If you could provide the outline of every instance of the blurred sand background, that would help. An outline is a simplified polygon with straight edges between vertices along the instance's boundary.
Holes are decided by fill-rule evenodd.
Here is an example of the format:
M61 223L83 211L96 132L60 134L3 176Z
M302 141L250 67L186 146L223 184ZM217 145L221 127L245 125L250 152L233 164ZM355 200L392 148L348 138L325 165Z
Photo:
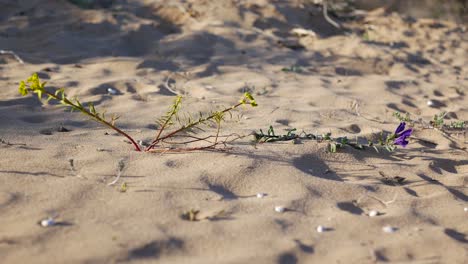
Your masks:
M253 145L247 138L234 142L226 152L204 151L174 154L138 153L112 131L55 105L43 105L33 96L21 97L17 91L18 82L35 72L53 88L65 87L70 96L78 96L83 102L94 102L97 108L121 115L118 124L137 139L146 140L154 135L154 121L165 112L176 94L184 95L184 110L199 113L236 103L245 91L251 91L260 107L240 109L241 118L233 118L224 125L224 132L244 134L273 125L278 133L293 128L310 132L362 138L394 131L399 121L391 115L396 111L410 114L414 119L431 120L435 114L446 111L445 121L468 120L468 37L464 1L368 1L357 1L352 5L328 3L328 15L339 27L324 19L322 1L208 0L163 1L137 0L95 1L85 9L64 0L0 0L0 49L15 52L25 63L8 54L0 54L0 226L0 263L280 263L465 263L468 258L467 186L468 162L466 130L448 134L417 126L408 147L391 153L345 149L330 154L326 143L307 141ZM181 213L191 209L200 210L200 215L209 216L224 209L224 217L192 222L181 219ZM115 178L117 162L123 157L126 167L117 186L107 186ZM402 184L385 184L381 175L406 178ZM45 228L36 222L52 216L61 224ZM382 232L385 225L397 228L393 233ZM70 172L69 159L73 159L77 173ZM320 225L331 229L321 234L315 230ZM284 213L274 212L275 205L287 208ZM370 210L379 210L380 216L368 217ZM129 188L123 193L118 190L123 181ZM267 193L263 199L256 198L256 193ZM61 125L71 131L58 132ZM117 94L108 94L108 88L114 89Z

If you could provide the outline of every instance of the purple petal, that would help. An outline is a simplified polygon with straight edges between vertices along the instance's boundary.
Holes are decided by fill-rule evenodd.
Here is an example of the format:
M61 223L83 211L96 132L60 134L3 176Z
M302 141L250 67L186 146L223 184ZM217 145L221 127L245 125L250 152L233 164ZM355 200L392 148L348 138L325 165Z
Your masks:
M406 124L405 122L401 122L397 128L395 132L396 135L397 133L397 135L405 129Z
M395 145L399 145L405 147L407 146L409 142L407 141L405 137L401 137L403 138L399 138L395 139L394 143Z
M408 129L404 131L399 134L398 137L403 137L405 138L410 136L412 132L412 129Z

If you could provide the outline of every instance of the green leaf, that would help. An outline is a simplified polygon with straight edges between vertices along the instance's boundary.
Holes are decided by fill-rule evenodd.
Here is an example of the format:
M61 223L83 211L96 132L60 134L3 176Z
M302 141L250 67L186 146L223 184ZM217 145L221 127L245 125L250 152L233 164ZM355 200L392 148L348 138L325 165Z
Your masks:
M19 93L23 96L27 95L28 94L28 90L26 86L26 83L23 81L21 81L19 85Z
M244 95L243 99L239 102L243 104L247 103L247 99L248 99L249 103L252 107L255 107L259 105L256 102L254 98L249 92L245 92Z
M267 133L268 133L268 136L275 136L275 133L273 127L270 125L269 129Z
M91 103L88 104L90 112L95 115L97 114L97 113L93 104Z
M39 89L34 92L37 93L39 101L40 100L42 99L42 94L43 90Z
M46 100L46 104L47 103L51 100L55 98L50 95L49 94Z

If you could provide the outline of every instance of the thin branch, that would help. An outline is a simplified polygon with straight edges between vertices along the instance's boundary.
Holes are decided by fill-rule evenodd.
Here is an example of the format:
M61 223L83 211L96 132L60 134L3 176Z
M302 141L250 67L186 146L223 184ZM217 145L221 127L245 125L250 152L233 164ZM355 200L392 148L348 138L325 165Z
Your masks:
M198 125L214 118L218 113L213 113L207 117L203 118L201 118L195 122L189 124L185 126L183 126L166 135L154 140L145 150L145 151L149 151L153 149L158 143L168 138L172 137L176 134L189 129ZM237 104L232 106L221 111L221 113L224 113L232 110L246 103L244 102L240 102Z
M323 15L326 21L336 28L341 29L341 26L336 22L331 19L328 15L327 7L327 3L325 2L324 2L322 7L323 11Z
M12 55L20 64L24 64L24 62L15 52L8 50L0 50L0 55Z
M170 78L171 80L170 76L172 75L170 75L166 77L166 80L163 85L164 85L165 88L171 92L176 95L180 95L180 93L175 90L173 90L171 86L169 84Z

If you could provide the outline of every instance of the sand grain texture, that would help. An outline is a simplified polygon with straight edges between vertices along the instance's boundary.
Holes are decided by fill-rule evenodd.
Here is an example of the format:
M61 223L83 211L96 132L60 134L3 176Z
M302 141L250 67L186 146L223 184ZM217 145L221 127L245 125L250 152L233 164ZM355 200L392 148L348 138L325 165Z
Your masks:
M20 97L17 92L17 84L35 71L53 88L66 87L68 94L122 116L117 123L137 139L148 140L154 133L154 120L165 112L176 94L184 95L185 109L196 113L233 104L248 90L256 97L260 107L241 109L242 117L225 123L224 131L244 134L273 125L277 131L294 128L313 132L365 137L393 131L399 122L391 115L395 111L408 112L427 121L442 111L447 111L446 122L468 119L468 35L464 26L448 22L425 19L409 20L397 14L384 14L381 9L369 12L362 19L345 22L346 30L338 30L324 20L317 8L294 1L118 1L109 8L81 9L65 1L0 1L0 49L13 51L25 61L23 65L10 55L0 55L0 138L5 141L0 146L0 258L2 263L113 263L118 262L169 263L464 263L468 258L467 186L468 162L466 131L448 137L433 129L416 129L414 135L438 145L412 139L408 147L391 153L347 149L329 154L326 143L303 141L299 144L281 143L252 145L247 138L234 143L229 151L170 154L138 153L121 137L76 113L70 113L54 105L42 105L34 96ZM195 222L183 221L179 215L191 209L197 209L205 216L224 210L223 218ZM117 162L125 157L126 166L118 185L106 186L115 177ZM383 184L379 171L390 177L406 177L402 186ZM49 228L40 227L36 222L53 215L60 224ZM296 36L290 32L295 28L311 29L316 35ZM297 65L301 72L284 72L282 68ZM399 228L395 233L383 233L384 225ZM318 224L332 229L322 233L315 232ZM122 181L128 184L127 193L118 192ZM68 159L74 159L76 174L70 171ZM275 213L274 206L285 206L285 213ZM370 210L380 211L376 218L367 215ZM57 132L59 126L65 126L71 132ZM108 87L117 90L115 95L108 95ZM267 194L263 199L255 198L259 192Z

